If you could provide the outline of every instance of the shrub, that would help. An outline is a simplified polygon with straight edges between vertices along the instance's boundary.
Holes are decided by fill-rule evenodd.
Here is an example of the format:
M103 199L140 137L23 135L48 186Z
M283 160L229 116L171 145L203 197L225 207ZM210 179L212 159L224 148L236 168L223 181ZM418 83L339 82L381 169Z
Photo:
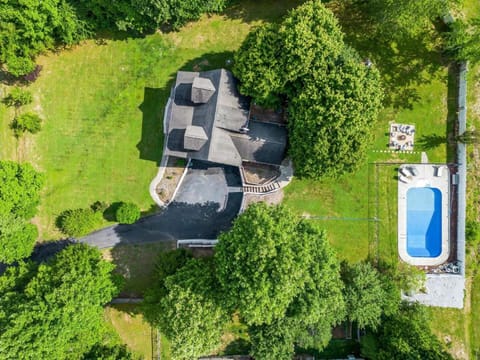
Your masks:
M90 206L93 211L96 212L101 212L103 213L109 206L106 202L98 200L98 201L95 202Z
M101 214L94 212L91 208L81 209L65 210L59 217L57 223L60 230L67 235L74 237L84 236L85 235L92 231L101 224Z
M31 103L33 99L31 92L28 91L18 87L14 87L16 88L13 88L9 95L4 99L4 103L8 106L12 106L19 107Z
M136 204L123 202L119 206L116 211L115 215L117 222L124 224L131 224L137 221L140 217L140 210L138 206Z
M10 127L14 130L15 136L19 137L25 132L27 131L33 134L37 133L41 130L41 126L42 120L37 114L33 113L25 113L15 117Z

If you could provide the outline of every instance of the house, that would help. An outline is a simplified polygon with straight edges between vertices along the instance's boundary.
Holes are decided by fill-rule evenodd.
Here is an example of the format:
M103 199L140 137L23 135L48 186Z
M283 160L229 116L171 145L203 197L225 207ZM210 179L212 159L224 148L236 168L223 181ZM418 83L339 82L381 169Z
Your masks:
M179 71L167 108L164 121L166 140L166 155L212 162L240 167L244 162L273 165L279 165L284 158L287 141L287 134L284 126L260 121L249 120L250 100L239 94L237 87L237 81L231 72L223 69L202 72L193 72Z

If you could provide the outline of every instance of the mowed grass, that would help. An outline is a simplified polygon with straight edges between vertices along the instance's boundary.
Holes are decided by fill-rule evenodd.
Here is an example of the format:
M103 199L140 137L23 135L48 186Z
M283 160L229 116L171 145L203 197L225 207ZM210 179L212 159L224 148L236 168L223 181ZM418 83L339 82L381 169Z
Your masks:
M110 249L106 249L102 251L103 257L116 265L116 272L123 276L125 283L120 296L127 297L142 297L146 289L151 286L153 279L154 271L158 256L160 252L172 250L175 248L175 242L167 243L161 242L156 243L137 245L119 245Z
M143 318L141 314L137 311L136 305L126 304L108 306L105 310L105 316L106 320L116 331L122 343L126 344L129 349L146 360L152 359L154 354L154 349L152 346L152 331L154 331L148 323Z
M447 145L443 143L428 149L418 143L426 135L435 135L446 137L446 129L448 89L448 68L443 68L431 78L431 83L425 84L418 89L419 99L411 109L396 110L391 108L383 109L374 128L375 137L366 159L354 173L346 175L338 179L329 179L316 181L294 178L293 182L285 189L285 203L294 208L298 213L312 218L322 228L326 229L329 240L336 249L340 258L355 262L367 258L372 241L376 240L376 225L381 229L378 240L380 253L390 257L392 251L396 246L396 226L397 196L395 169L399 166L394 164L408 162L420 162L421 151L425 151L431 162L446 162L448 157ZM414 154L382 152L387 150L389 126L390 121L416 125L416 138L417 144ZM392 165L379 165L378 180L376 176L375 163L391 163Z
M301 1L262 2L242 1L232 6L222 15L203 16L200 21L188 24L178 32L150 35L143 39L137 38L106 39L100 42L88 41L72 49L46 55L37 59L43 69L37 81L28 88L35 96L35 102L25 109L38 111L45 120L43 129L38 135L30 136L17 144L8 126L12 118L11 111L0 104L1 158L32 162L35 166L46 174L46 184L37 221L44 241L62 237L55 227L55 219L63 210L89 206L97 200L109 202L132 201L145 210L153 205L147 188L156 171L157 164L161 158L163 140L162 125L163 111L177 70L204 70L225 66L225 61L233 56L252 26L278 18Z

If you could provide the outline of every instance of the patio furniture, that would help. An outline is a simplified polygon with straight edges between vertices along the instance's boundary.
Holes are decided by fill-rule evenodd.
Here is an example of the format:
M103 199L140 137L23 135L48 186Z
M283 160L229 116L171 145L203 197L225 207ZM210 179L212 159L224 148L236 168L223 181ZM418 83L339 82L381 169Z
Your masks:
M408 178L402 175L398 175L400 176L398 177L401 182L405 183L409 183L410 181Z
M409 166L409 171L411 172L413 176L418 176L419 173L417 168L415 166L411 166L410 168Z
M439 166L435 167L435 172L434 176L439 177L443 176L442 175L444 166Z

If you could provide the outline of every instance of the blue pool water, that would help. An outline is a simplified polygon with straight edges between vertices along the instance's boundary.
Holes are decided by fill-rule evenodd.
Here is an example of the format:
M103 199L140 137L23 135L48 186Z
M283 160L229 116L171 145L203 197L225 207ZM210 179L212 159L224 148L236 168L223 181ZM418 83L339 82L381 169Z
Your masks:
M410 188L407 192L407 253L413 257L436 257L440 255L442 243L442 216L441 201L442 195L439 189L424 187L422 188Z

